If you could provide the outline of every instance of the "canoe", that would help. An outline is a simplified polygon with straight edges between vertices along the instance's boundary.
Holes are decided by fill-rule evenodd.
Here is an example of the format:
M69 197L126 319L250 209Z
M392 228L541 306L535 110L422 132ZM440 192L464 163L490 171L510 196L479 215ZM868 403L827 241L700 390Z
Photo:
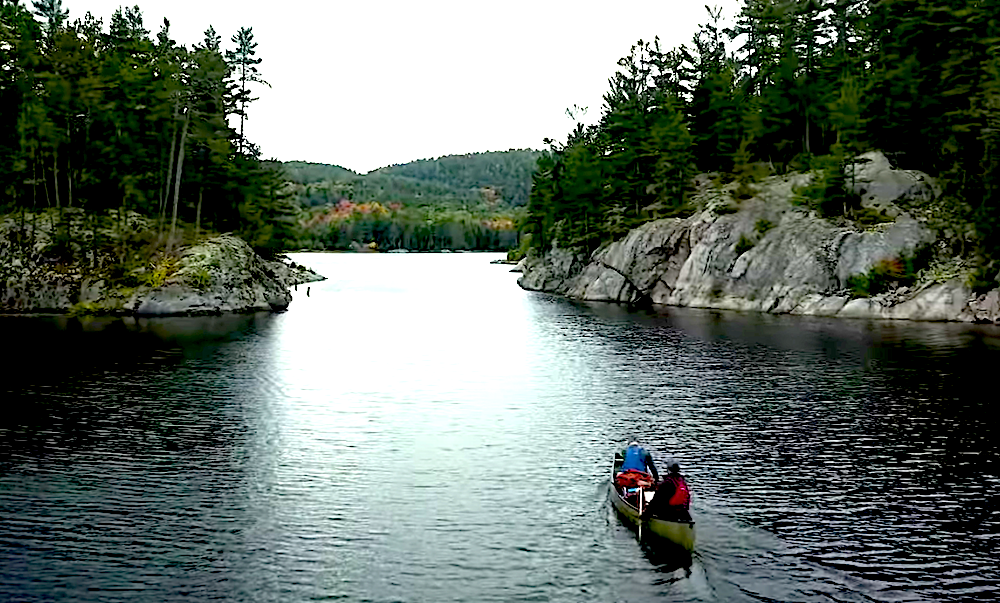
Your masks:
M616 462L613 467L611 478L611 498L612 504L618 513L632 524L641 525L644 529L689 551L693 550L696 538L695 521L673 521L655 517L648 518L644 520L640 520L640 511L637 507L638 500L636 496L631 497L635 504L625 498L622 489L615 486L614 477L621 464L620 457L616 456ZM652 498L653 492L642 491L645 506Z

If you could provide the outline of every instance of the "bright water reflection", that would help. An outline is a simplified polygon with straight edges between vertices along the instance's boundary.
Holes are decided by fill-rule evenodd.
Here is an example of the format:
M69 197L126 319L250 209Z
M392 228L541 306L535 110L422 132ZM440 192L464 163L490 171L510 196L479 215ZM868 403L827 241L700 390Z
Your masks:
M145 321L2 318L0 325L22 353L8 361L0 393L10 411L0 428L0 601L219 600L234 601L648 601L891 601L995 599L998 595L997 451L990 411L994 397L981 390L997 364L1000 334L996 329L956 325L840 321L671 309L657 314L632 314L616 306L580 304L519 290L505 267L488 265L485 255L326 255L297 256L332 279L299 289L287 314ZM690 558L639 542L611 513L604 481L614 447L633 435L648 442L660 457L679 456L694 489L700 542Z

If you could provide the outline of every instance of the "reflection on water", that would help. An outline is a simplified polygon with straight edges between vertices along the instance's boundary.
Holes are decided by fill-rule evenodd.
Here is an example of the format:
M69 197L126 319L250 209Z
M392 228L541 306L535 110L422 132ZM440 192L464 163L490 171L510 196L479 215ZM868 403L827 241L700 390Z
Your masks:
M986 382L998 358L1000 330L968 325L855 321L674 309L639 314L611 305L577 303L517 289L513 275L480 254L378 255L319 254L296 258L332 278L298 290L288 313L156 320L2 317L0 325L19 352L5 361L0 395L12 411L0 425L0 600L35 601L183 600L280 601L337 598L352 601L732 601L925 601L991 599L998 597L997 448ZM614 448L633 436L649 444L657 458L678 457L693 488L700 542L687 557L638 539L610 509L606 481Z

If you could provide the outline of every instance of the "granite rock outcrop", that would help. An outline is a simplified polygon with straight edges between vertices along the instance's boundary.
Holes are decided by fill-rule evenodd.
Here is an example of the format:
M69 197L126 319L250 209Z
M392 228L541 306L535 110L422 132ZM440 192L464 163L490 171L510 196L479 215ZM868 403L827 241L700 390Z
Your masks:
M31 312L150 315L186 315L285 310L291 301L290 287L325 278L282 257L269 261L260 256L241 239L232 235L220 235L183 248L159 265L143 267L139 273L111 278L112 268L95 269L95 253L84 244L62 256L53 251L53 227L45 227L45 217L33 216L30 242L19 235L26 230L24 217L0 217L0 312ZM137 231L147 227L140 217L134 217Z
M530 254L518 283L524 289L551 292L577 299L635 304L649 303L679 306L841 317L992 322L1000 322L1000 294L997 290L975 296L960 273L927 270L914 284L895 286L873 297L857 297L850 287L850 279L870 272L879 262L899 262L939 243L939 235L914 208L926 207L937 196L934 181L923 173L894 169L880 153L872 153L859 157L848 180L865 207L881 213L887 221L868 228L825 219L803 206L793 203L797 188L809 182L809 173L773 177L759 184L753 198L740 202L734 214L721 209L735 204L727 189L701 180L697 200L704 209L687 218L658 220L641 225L619 239L587 255L555 246L541 254ZM962 264L957 257L945 263Z

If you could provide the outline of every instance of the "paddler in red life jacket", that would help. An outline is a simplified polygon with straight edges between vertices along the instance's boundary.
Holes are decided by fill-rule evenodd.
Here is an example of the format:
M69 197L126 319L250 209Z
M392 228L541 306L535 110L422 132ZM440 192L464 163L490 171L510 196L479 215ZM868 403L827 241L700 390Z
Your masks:
M619 470L621 472L620 477L625 477L621 474L635 473L651 475L653 483L659 482L659 476L651 454L636 441L631 441L622 452L623 462Z
M690 521L691 517L689 512L690 500L690 494L688 486L680 471L679 465L674 459L667 462L669 472L662 483L658 486L654 497L643 514L643 519L652 516L671 521Z

